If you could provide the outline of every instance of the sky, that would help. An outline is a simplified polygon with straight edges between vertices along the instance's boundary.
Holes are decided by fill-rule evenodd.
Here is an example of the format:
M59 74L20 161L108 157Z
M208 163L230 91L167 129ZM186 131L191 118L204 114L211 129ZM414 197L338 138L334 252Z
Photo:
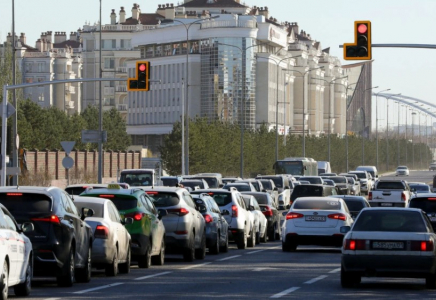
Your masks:
M372 25L372 44L436 44L436 19L433 15L436 11L436 0L294 0L240 0L247 6L268 7L270 14L280 22L297 22L300 28L321 43L322 48L330 47L330 54L341 58L343 64L354 63L343 59L343 53L339 45L354 42L354 20L370 20ZM93 24L99 20L100 0L78 0L70 1L48 0L0 0L0 42L4 41L12 26L12 3L15 2L15 30L18 36L23 31L26 35L28 44L34 46L41 33L47 31L66 31L68 36L71 31L76 31L87 23ZM406 95L436 104L435 90L436 75L433 70L436 66L436 49L377 48L373 48L373 86L379 86L374 92L390 89L389 93ZM110 23L111 8L118 14L121 6L125 7L127 17L131 17L131 9L134 3L140 4L141 12L154 13L159 4L170 3L181 4L182 1L175 2L159 0L102 0L102 19L104 24ZM378 96L378 105L379 122L386 122L386 100ZM389 126L396 126L398 111L391 98L389 112L392 116ZM400 122L404 122L406 109L400 110Z

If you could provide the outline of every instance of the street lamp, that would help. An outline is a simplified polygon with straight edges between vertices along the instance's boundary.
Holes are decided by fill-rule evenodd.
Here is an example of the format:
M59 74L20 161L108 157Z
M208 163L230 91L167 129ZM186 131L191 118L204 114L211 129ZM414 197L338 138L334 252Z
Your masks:
M386 171L390 170L389 169L389 121L389 102L388 100L393 97L402 95L401 94L401 93L393 95L386 97L387 111L387 119L386 136L386 157L386 167L387 167Z
M414 120L413 116L417 114L416 113L415 111L411 109L412 113L412 168L415 169L415 164L414 147L414 137L415 133L414 126Z
M378 170L379 164L379 159L378 142L378 95L382 92L389 91L392 89L387 89L380 91L377 93L376 94L376 166Z
M365 123L365 119L363 120L362 137L362 165L364 165L364 157L365 159L364 152L364 137ZM365 93L367 90L371 90L379 87L377 86L369 88L368 88L362 91L364 99L365 101ZM369 134L369 131L368 132Z
M397 166L401 165L400 164L400 101L396 101L396 102L398 105L398 120L397 127Z

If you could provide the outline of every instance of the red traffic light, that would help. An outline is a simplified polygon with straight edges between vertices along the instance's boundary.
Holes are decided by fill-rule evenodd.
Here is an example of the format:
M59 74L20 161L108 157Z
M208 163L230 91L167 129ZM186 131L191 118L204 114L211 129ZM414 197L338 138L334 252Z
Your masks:
M358 29L357 29L360 34L363 34L367 32L368 28L365 24L360 24L359 26L358 24Z
M138 70L142 72L146 70L146 65L145 64L141 64L137 67L140 69Z

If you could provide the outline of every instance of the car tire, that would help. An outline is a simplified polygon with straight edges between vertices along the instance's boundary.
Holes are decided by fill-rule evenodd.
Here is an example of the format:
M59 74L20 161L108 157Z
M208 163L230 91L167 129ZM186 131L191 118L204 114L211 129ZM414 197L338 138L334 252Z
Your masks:
M266 229L265 230L263 237L260 238L260 242L262 243L266 243L268 239L268 237Z
M145 254L139 256L138 261L138 267L141 268L149 268L151 264L151 240L147 246Z
M227 253L228 251L228 234L227 232L226 239L224 245L223 244L220 248L220 252Z
M2 290L0 294L0 299L3 300L7 299L8 297L9 285L8 287L9 271L8 263L5 261L3 266L3 270L2 279L3 286Z
M250 235L250 238L248 238L248 244L247 246L251 248L254 247L255 247L256 242L255 229L253 228Z
M209 249L209 253L212 254L216 255L219 254L220 248L220 232L218 231L216 239L216 242L212 245L211 246Z
M123 263L119 264L119 273L122 274L126 274L130 273L131 258L131 254L130 245L128 247L128 251L125 263Z
M64 265L65 271L65 273L61 275L57 276L57 282L59 286L66 287L71 287L73 284L75 280L75 268L74 249L70 247L70 251L67 260Z
M160 251L158 255L151 258L153 266L154 265L164 265L165 259L165 237L162 237L162 239Z
M288 243L282 242L282 251L285 252L289 252L291 251Z
M206 254L206 234L204 231L202 237L201 241L200 248L195 249L195 258L198 259L203 260L205 258Z
M79 282L85 283L90 282L91 279L92 267L91 257L92 249L90 246L88 249L88 254L86 260L86 264L84 268L77 269L75 275L76 281Z
M432 274L430 275L425 278L426 280L426 288L429 289L436 289L436 274Z
M247 245L247 237L245 233L246 232L242 232L239 236L238 240L237 241L237 245L238 249L246 249Z
M360 283L361 279L361 276L354 274L350 272L346 272L343 267L342 265L341 268L341 276L340 278L341 282L341 286L344 288L351 288Z
M193 233L190 238L188 247L185 248L183 252L184 261L189 262L191 262L195 260L195 236Z
M14 292L16 296L20 296L21 297L26 296L30 296L29 295L31 291L31 284L33 276L32 259L30 256L29 259L28 265L26 270L25 281L22 283L15 286L14 287Z
M105 268L105 272L106 276L111 277L113 277L117 275L118 273L118 265L119 261L118 254L118 248L116 248L116 251L113 258L111 263L107 264Z

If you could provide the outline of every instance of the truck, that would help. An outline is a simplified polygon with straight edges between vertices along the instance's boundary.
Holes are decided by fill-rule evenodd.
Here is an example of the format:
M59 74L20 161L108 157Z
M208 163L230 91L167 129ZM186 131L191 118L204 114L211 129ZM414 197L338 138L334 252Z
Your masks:
M330 173L332 172L331 169L330 162L326 161L317 161L317 164L318 174L326 173Z
M372 191L368 192L368 201L372 207L407 207L411 196L410 188L407 182L403 180L386 179L382 179L377 181Z

